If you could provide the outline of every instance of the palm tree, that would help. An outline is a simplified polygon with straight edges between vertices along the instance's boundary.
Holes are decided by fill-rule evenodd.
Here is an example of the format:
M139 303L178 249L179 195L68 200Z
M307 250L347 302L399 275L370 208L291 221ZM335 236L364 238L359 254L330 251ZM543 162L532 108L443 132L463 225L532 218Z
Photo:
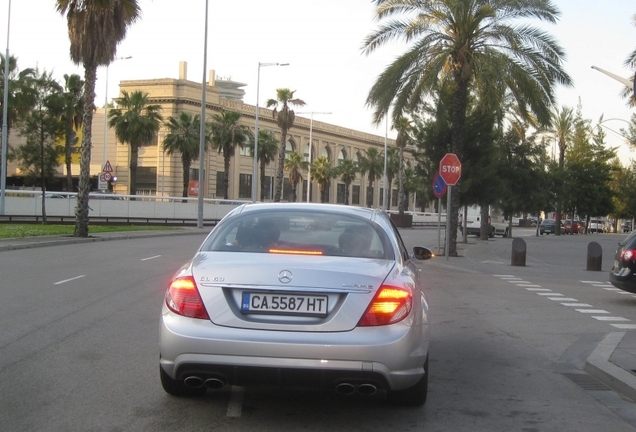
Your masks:
M311 165L311 180L317 182L319 186L320 195L322 203L328 202L328 194L327 192L329 188L331 179L336 177L337 171L326 156L319 156Z
M277 120L277 124L281 129L281 139L278 158L278 163L276 169L276 178L274 198L274 202L280 202L283 188L283 173L287 139L287 132L293 127L295 119L295 114L290 105L301 107L305 105L304 101L294 98L294 92L287 88L281 88L276 90L277 94L276 99L269 99L266 103L268 108L274 107L273 114L273 118ZM279 111L279 104L281 107Z
M260 169L260 201L264 200L267 195L265 180L265 167L274 161L278 152L278 141L271 131L260 129L258 135L258 159L260 162L259 171ZM252 143L251 148L251 153L253 158L253 152L254 146Z
M84 108L82 124L83 135L81 149L79 187L75 212L76 220L74 237L88 237L89 212L88 197L90 190L90 168L92 133L92 124L95 94L96 72L98 67L110 64L115 59L117 46L125 37L128 29L142 14L137 0L55 0L56 10L62 15L66 15L68 23L68 32L70 43L70 57L75 64L84 66Z
M69 75L64 73L64 80L65 84L64 91L64 112L62 118L65 125L65 141L64 150L67 175L67 191L74 191L73 184L71 167L72 163L72 149L78 139L75 131L79 129L82 123L83 105L83 94L84 82L79 75L75 74Z
M303 155L297 152L291 152L285 160L285 171L289 173L289 180L292 190L292 194L289 200L291 202L296 202L297 198L297 185L303 181L302 172L303 170L307 170L309 166L309 162L305 161Z
M394 147L388 147L386 154L386 163L387 191L384 193L387 193L387 210L391 208L392 196L392 187L395 174L399 173L400 166L399 155L398 149Z
M368 181L366 197L367 197L367 207L373 207L373 186L376 180L382 175L383 169L383 156L376 147L371 147L365 150L365 154L359 158L359 168L362 175L368 174Z
M17 59L13 56L9 56L8 83L9 92L7 96L8 97L7 128L7 134L10 135L11 128L18 120L27 115L36 101L37 94L34 83L36 79L36 71L32 68L28 68L21 71L18 70ZM4 94L4 82L5 56L0 53L0 112L3 112ZM0 118L0 127L2 122L2 118Z
M399 183L398 196L398 204L399 214L403 215L407 207L407 205L404 188L405 179L404 174L404 149L411 139L410 132L412 128L412 122L406 117L402 116L394 122L394 129L397 130L396 145L399 150L399 164L398 179Z
M244 147L249 142L250 134L248 128L240 123L241 113L234 111L225 111L221 114L215 114L212 119L210 126L212 133L212 143L219 153L223 153L224 161L224 176L223 181L224 199L229 199L229 171L231 158L234 155L236 146Z
M130 146L129 177L130 195L136 195L136 185L139 148L152 142L157 134L163 119L160 105L149 104L148 93L139 90L129 93L123 90L121 96L117 101L117 107L108 111L109 127L115 128L115 133L118 140Z
M552 120L552 134L553 132L559 148L558 167L559 173L563 173L565 153L568 144L573 138L575 117L573 109L570 107L562 107L562 109L558 109L553 113ZM556 210L556 220L560 222L562 214L562 204L563 198L561 193L558 192ZM560 235L560 231L556 230L555 235Z
M564 52L555 40L545 32L528 24L518 25L519 20L534 18L552 23L556 22L559 12L550 1L522 0L512 2L505 0L440 0L435 2L402 0L375 0L377 19L385 22L366 38L363 45L363 52L368 55L385 44L401 39L408 43L409 50L399 57L378 77L367 98L367 104L374 107L374 120L377 124L387 115L392 105L394 120L422 104L429 97L434 96L441 83L453 85L451 150L462 160L466 135L466 115L471 89L478 94L481 101L495 109L501 105L502 92L496 89L502 83L511 88L521 107L528 107L544 125L549 123L551 106L555 103L555 88L557 84L571 85L571 80L562 67ZM454 193L450 214L451 220L451 233L449 255L457 256L456 241L460 194Z
M345 186L344 204L349 206L349 195L350 187L351 183L355 180L359 171L357 164L353 160L349 159L343 159L337 169L337 172L340 177L340 179L344 182Z
M177 118L170 116L165 124L168 130L163 142L163 150L167 155L180 154L183 171L183 183L182 196L187 198L188 194L189 173L192 162L197 160L199 156L200 136L200 115L182 111Z
M625 90L625 96L628 97L629 101L632 106L636 105L636 48L628 56L625 61L624 65L634 70L634 74L632 78L632 87L631 91L627 87ZM636 13L632 18L634 24L636 27Z

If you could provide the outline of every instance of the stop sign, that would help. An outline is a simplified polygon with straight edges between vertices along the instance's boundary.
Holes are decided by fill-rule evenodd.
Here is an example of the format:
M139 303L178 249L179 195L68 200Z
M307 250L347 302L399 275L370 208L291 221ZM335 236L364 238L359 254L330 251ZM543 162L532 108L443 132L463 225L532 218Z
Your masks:
M461 176L461 164L457 156L453 153L448 153L440 160L439 169L439 173L442 178L447 185L452 186L457 183Z

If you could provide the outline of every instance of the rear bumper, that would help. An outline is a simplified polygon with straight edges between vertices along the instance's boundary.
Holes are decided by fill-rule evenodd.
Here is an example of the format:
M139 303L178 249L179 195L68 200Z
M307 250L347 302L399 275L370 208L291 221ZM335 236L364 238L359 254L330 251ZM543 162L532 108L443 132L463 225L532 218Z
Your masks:
M160 365L171 378L181 381L193 376L204 380L214 378L231 385L266 385L332 388L342 383L370 383L379 388L397 390L409 387L417 383L424 374L423 366L427 356L430 336L428 325L410 327L400 323L388 326L356 328L348 332L292 332L238 329L217 326L209 321L189 319L169 312L163 312L160 328Z
M636 293L636 274L628 268L622 268L615 274L614 269L610 270L609 275L609 279L611 284L620 289L632 293Z

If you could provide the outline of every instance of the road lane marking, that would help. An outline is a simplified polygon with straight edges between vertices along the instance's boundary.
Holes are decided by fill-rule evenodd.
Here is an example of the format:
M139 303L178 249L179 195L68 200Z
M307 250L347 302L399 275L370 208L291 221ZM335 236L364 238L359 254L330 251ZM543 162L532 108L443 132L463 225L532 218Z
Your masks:
M581 313L590 313L590 314L594 313L605 314L609 314L610 312L600 309L577 309L575 310Z
M593 316L591 317L600 321L632 321L628 319L623 317L602 316L601 316Z
M161 257L161 255L157 255L155 256L144 258L142 258L141 261L144 261L153 259Z
M75 280L85 277L85 275L81 275L72 278L60 281L54 283L54 285L58 285L61 284Z
M540 296L563 296L563 294L556 293L550 292L537 292L536 294Z
M560 303L564 306L569 307L591 307L593 306L585 303Z
M540 288L527 287L525 288L529 291L537 292L540 291L551 291L550 289L544 288Z
M552 298L553 297L546 297L549 298L551 300L561 301L578 302L578 300L573 298L556 297Z
M636 330L636 324L610 324L616 328L628 330L632 329Z

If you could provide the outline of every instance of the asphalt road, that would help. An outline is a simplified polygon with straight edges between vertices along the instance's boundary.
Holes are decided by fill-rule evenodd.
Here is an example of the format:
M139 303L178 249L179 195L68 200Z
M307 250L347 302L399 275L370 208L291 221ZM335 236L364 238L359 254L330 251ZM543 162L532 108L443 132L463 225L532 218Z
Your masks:
M342 397L330 392L286 391L268 388L227 388L200 399L178 399L163 393L158 377L158 322L165 286L174 271L195 252L204 235L126 240L9 251L0 253L0 426L6 431L183 431L219 430L234 431L326 430L393 431L634 431L636 427L636 404L588 380L579 365L616 322L600 321L552 298L572 298L610 312L610 316L636 320L636 298L602 288L619 235L532 237L532 232L518 230L528 247L527 267L510 267L511 239L496 238L483 243L474 237L460 247L460 258L438 257L421 265L431 310L432 328L429 399L422 409L388 407L381 397ZM434 229L402 230L406 244L436 247L437 234ZM586 248L591 240L603 246L603 272L586 271Z

